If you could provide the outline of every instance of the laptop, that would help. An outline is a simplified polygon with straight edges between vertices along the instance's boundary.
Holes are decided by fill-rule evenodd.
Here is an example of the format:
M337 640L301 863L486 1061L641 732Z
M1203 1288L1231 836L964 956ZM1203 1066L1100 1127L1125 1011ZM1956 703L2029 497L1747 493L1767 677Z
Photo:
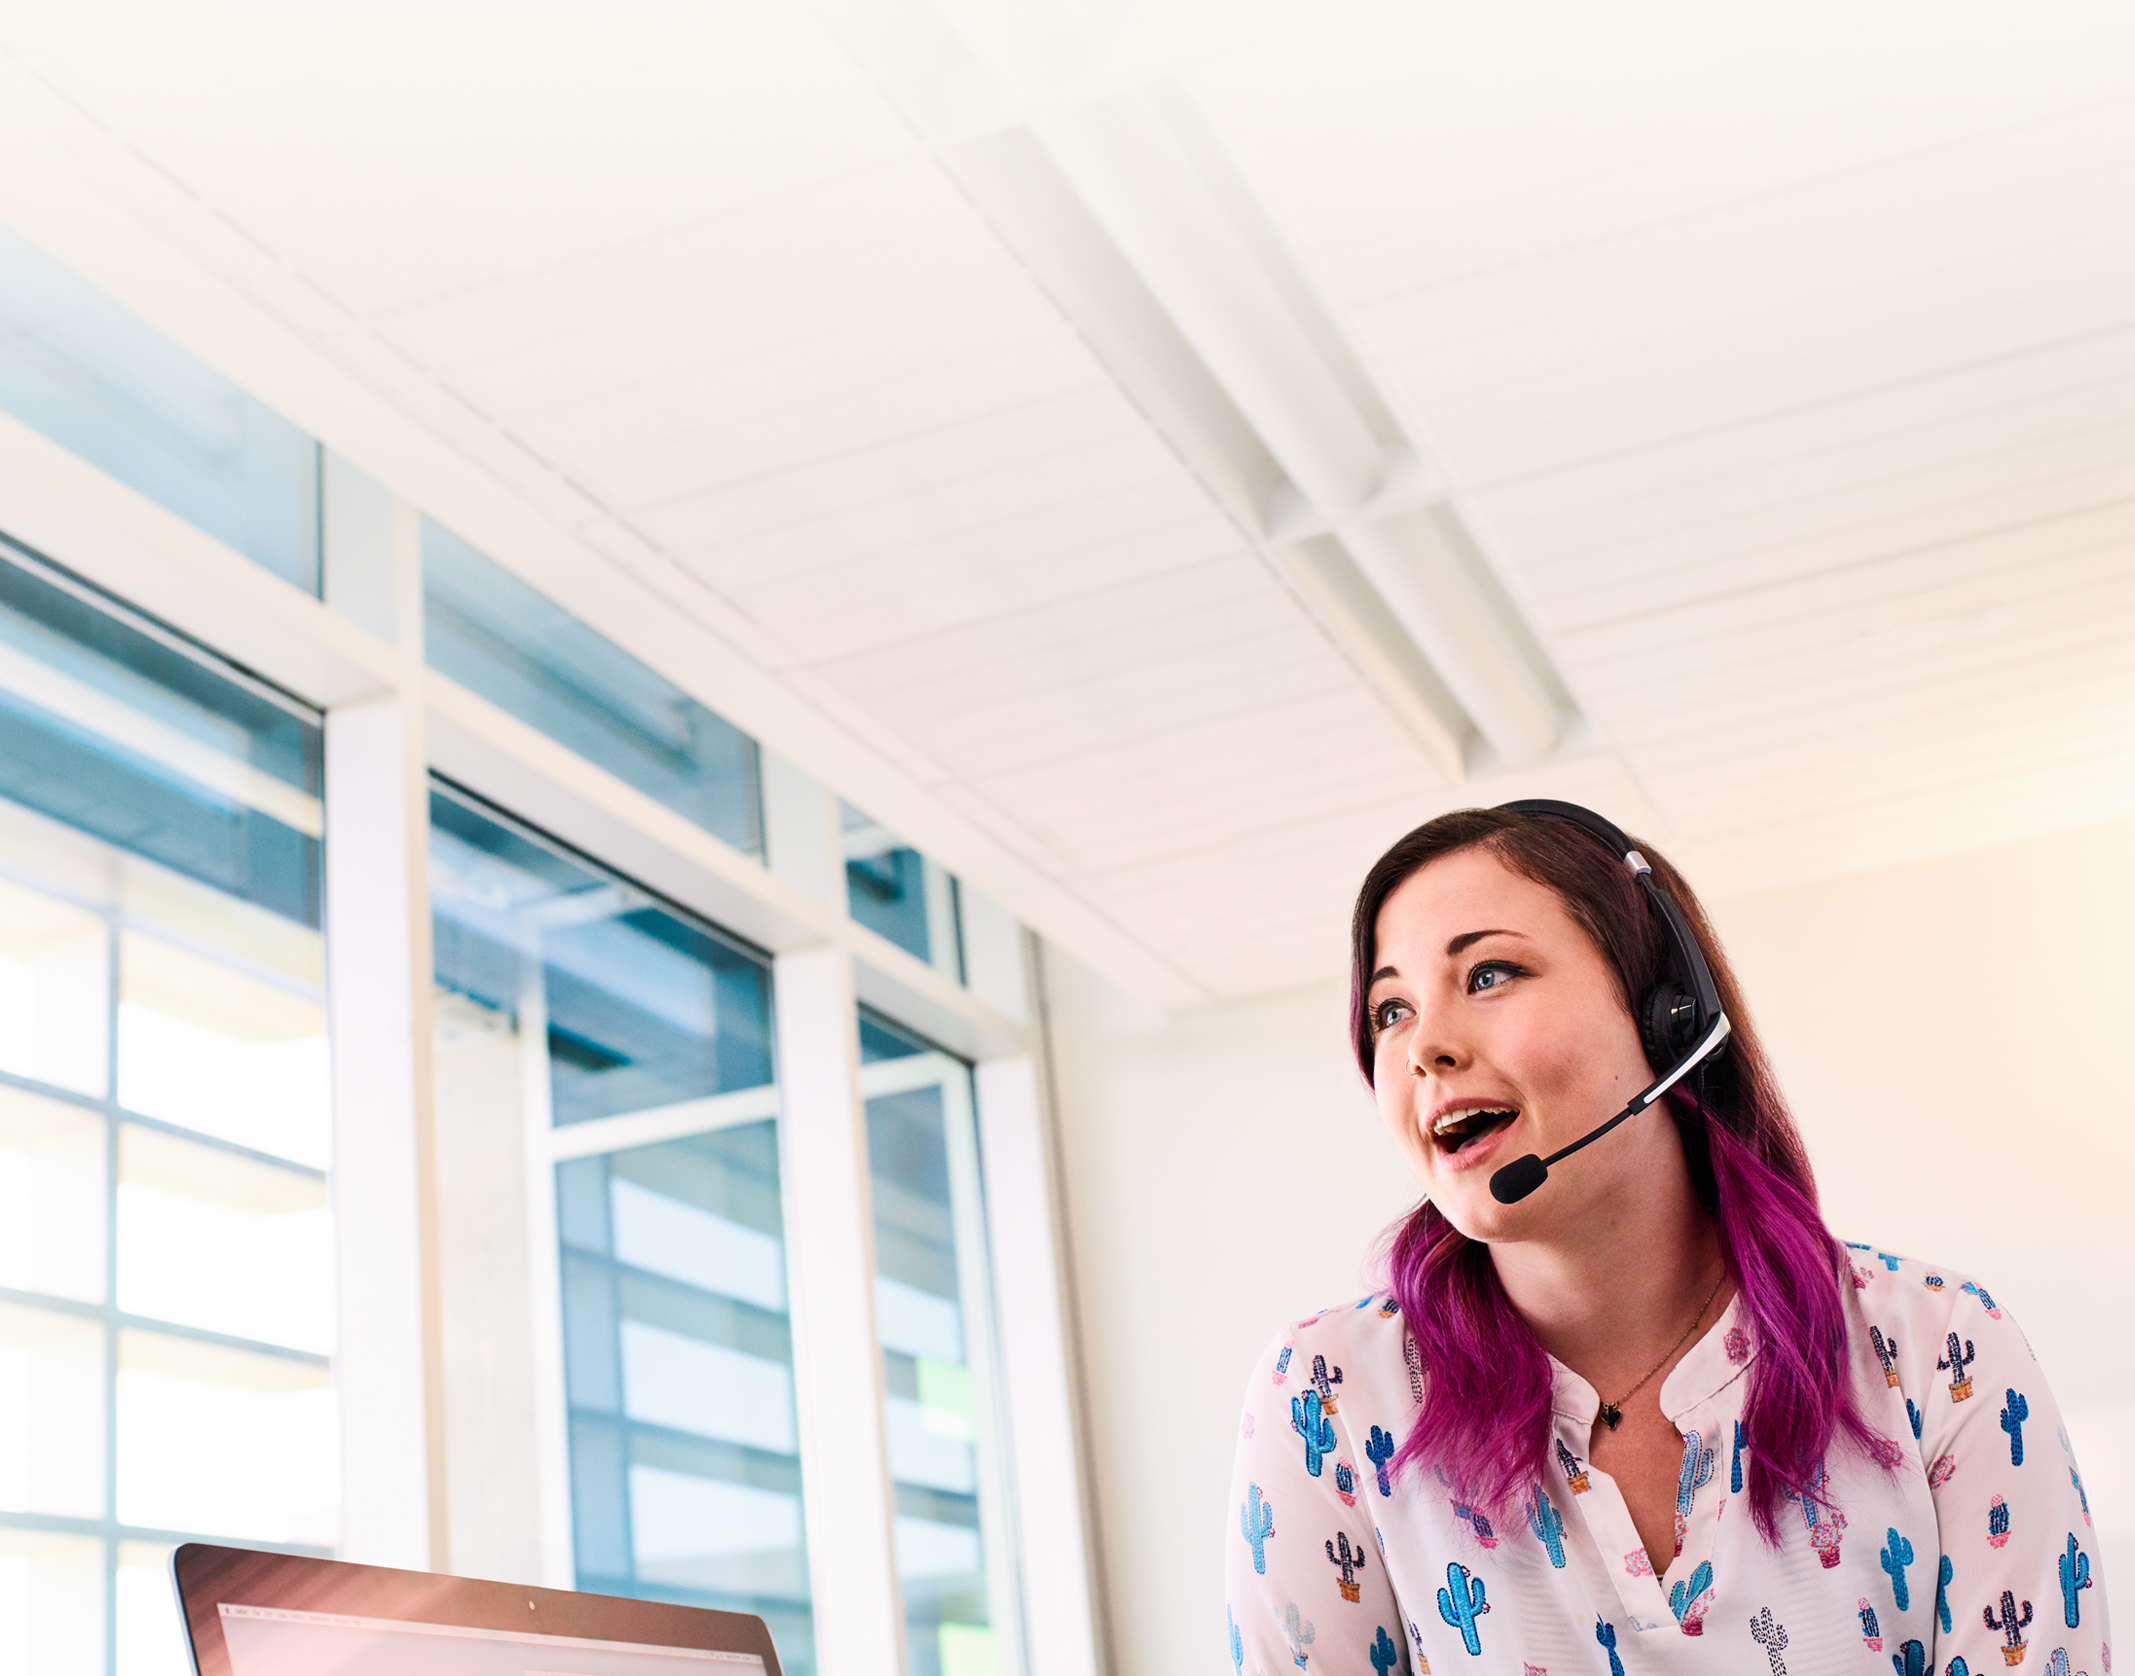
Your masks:
M419 1573L262 1551L188 1543L173 1551L172 1574L197 1676L633 1676L782 1676L764 1620L745 1614Z

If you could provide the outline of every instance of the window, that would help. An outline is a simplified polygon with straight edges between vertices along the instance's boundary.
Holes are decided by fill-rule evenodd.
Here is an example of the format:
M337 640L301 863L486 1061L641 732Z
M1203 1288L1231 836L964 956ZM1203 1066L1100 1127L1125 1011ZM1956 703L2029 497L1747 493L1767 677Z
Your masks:
M334 1345L332 1235L325 1177L331 1136L319 921L320 733L312 714L20 552L0 566L0 1436L35 1444L0 1451L0 1668L146 1674L186 1668L160 1567L173 1542L193 1534L330 1552L338 1526L339 1466L329 1357Z
M775 1118L763 1118L707 1134L560 1163L557 1178L578 1580L582 1588L757 1612L770 1622L785 1667L802 1676L813 1669Z
M813 1669L770 1029L769 972L761 956L461 792L440 783L432 797L432 882L438 979L440 1133L478 1121L481 1104L518 1100L534 1171L553 1170L554 1228L531 1232L553 1254L555 1307L561 1319L570 1502L579 1587L759 1613L772 1625L786 1668L805 1676Z
M754 740L442 527L425 520L422 533L428 664L747 854L762 854L759 764Z
M970 1074L968 1066L863 1010L859 1027L877 1253L876 1308L886 1370L885 1432L895 1493L894 1547L905 1607L910 1676L990 1676L1006 1667L999 1640L1014 1635L1013 1565L1003 1551L1009 1526L999 1446L991 1291Z
M956 878L849 804L840 804L849 911L853 919L960 982L964 980L959 894Z
M314 596L321 592L320 451L313 439L18 236L0 227L0 409Z

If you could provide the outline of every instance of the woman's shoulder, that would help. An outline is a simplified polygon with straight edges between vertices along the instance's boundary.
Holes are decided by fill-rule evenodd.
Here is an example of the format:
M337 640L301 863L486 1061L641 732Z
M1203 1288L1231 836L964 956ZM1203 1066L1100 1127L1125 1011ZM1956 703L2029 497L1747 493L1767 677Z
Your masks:
M1893 1340L1907 1341L1973 1331L1972 1322L2004 1323L2005 1311L1988 1288L1973 1277L1937 1262L1899 1255L1883 1247L1849 1240L1844 1242L1854 1291L1862 1315L1873 1331Z
M1255 1377L1277 1386L1295 1381L1302 1390L1325 1382L1355 1384L1362 1380L1395 1382L1405 1391L1413 1352L1398 1302L1388 1291L1380 1290L1285 1323L1269 1342Z

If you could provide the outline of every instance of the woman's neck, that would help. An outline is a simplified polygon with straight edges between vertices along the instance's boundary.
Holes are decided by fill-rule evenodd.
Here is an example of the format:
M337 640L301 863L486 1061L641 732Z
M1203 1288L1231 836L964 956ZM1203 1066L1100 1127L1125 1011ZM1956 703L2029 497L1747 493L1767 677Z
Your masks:
M1645 1193L1609 1197L1610 1210L1583 1220L1560 1238L1494 1244L1491 1255L1507 1297L1547 1351L1610 1398L1616 1387L1636 1379L1681 1341L1695 1314L1708 1327L1725 1305L1731 1288L1720 1284L1723 1262L1717 1225L1698 1203L1686 1179L1679 1183L1647 1181Z

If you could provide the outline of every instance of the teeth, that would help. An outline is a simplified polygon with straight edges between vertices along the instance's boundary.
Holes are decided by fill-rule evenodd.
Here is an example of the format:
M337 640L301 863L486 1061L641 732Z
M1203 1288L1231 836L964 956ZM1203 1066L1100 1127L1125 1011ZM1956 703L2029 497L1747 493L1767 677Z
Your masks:
M1475 1118L1487 1116L1512 1116L1517 1115L1512 1108L1502 1108L1477 1106L1459 1109L1445 1113L1434 1122L1433 1133L1437 1136L1442 1136Z

